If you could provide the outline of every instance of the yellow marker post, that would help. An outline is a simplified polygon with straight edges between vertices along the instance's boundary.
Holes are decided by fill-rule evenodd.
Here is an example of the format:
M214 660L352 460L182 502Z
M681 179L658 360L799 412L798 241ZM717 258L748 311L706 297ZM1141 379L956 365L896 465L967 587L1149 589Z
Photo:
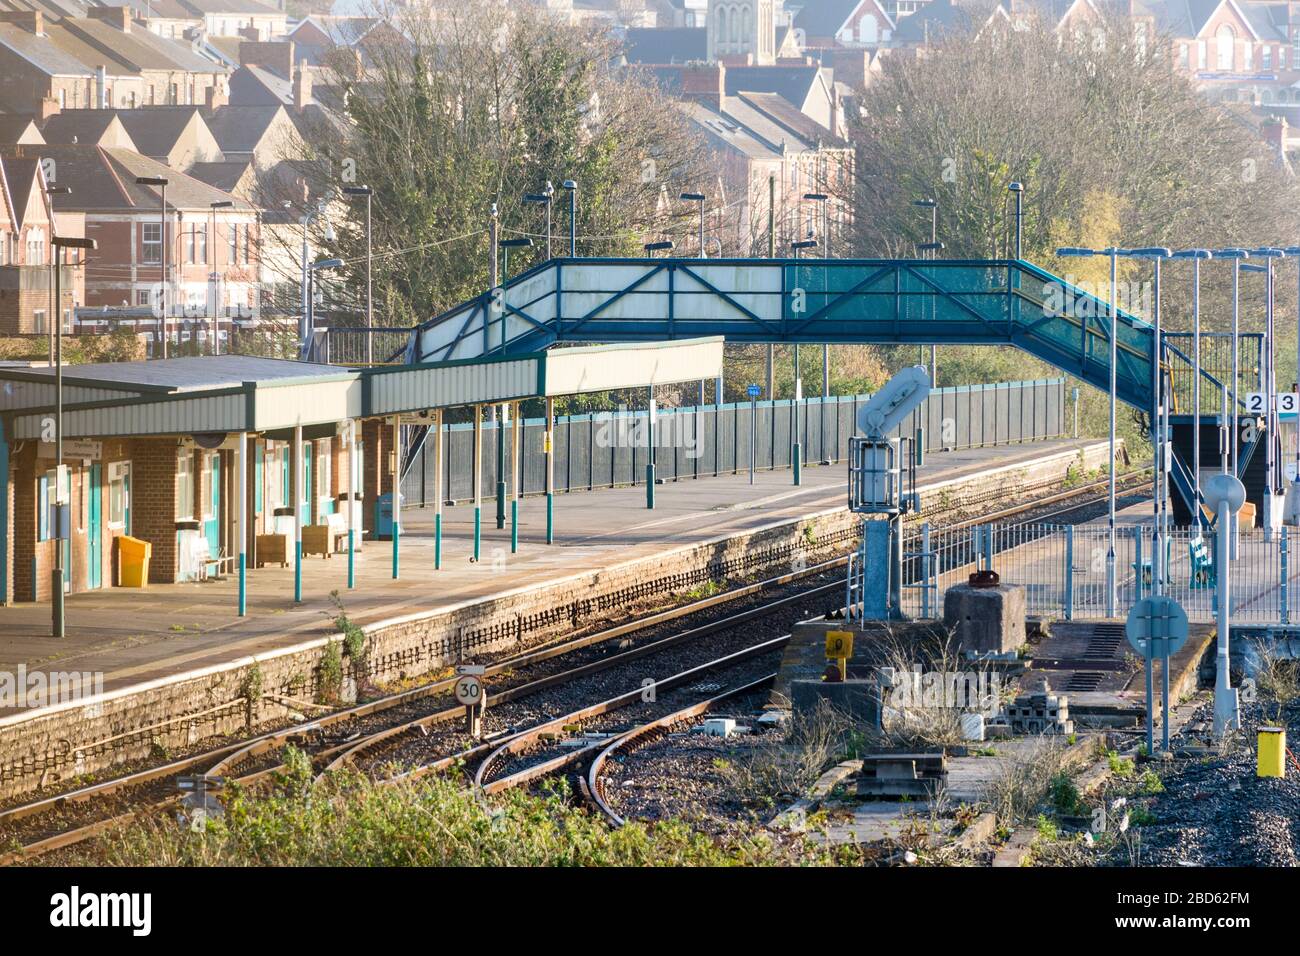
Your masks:
M1257 776L1261 778L1268 777L1285 778L1286 738L1285 728L1279 727L1261 727L1258 732L1257 741Z
M838 665L841 681L847 680L847 661L853 652L853 631L827 631L825 637L825 655L828 660L834 660Z

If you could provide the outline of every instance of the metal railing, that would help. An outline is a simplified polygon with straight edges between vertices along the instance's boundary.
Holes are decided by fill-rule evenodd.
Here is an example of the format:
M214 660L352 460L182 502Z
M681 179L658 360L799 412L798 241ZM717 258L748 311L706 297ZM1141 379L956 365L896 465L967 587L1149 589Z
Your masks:
M660 409L656 415L654 454L658 478L669 481L742 472L749 468L752 435L755 466L762 471L790 467L792 410L790 400ZM919 428L925 452L1005 445L1064 437L1067 425L1065 384L1063 378L934 389L921 407L897 430L896 437L914 437ZM628 410L557 417L553 442L555 490L561 492L642 484L647 454L645 412ZM856 413L869 395L805 399L796 408L804 464L845 461L856 426ZM472 498L472 426L468 423L444 424L444 493L449 502ZM545 490L544 419L524 418L520 447L523 492L528 495ZM428 440L403 477L402 490L407 504L432 503L435 485L433 443ZM496 485L495 422L485 422L482 493L490 497ZM506 442L506 470L514 468L512 442Z
M910 617L942 616L943 597L949 587L966 582L969 574L977 569L993 568L1004 582L1025 588L1028 614L1054 619L1091 620L1107 617L1106 557L1109 547L1108 529L1102 525L1063 525L1032 523L980 525L956 529L934 529L925 524L910 530L904 553L903 608ZM1286 528L1270 537L1261 529L1238 532L1237 558L1229 562L1233 623L1289 624L1300 571L1290 559L1291 536ZM1180 602L1193 622L1213 622L1216 609L1215 577L1222 566L1214 531L1192 526L1172 529L1166 542L1164 593ZM1123 617L1132 604L1151 593L1153 582L1153 531L1149 525L1119 527L1115 536L1119 617Z

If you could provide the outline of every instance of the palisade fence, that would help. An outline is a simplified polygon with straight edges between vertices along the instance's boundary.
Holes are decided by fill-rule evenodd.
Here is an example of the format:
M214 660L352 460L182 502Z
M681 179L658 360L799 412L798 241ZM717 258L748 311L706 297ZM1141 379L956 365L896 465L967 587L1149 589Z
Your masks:
M942 617L944 593L978 568L993 568L1004 582L1025 587L1028 613L1050 619L1089 620L1107 618L1106 567L1110 533L1104 525L1063 525L1031 523L981 525L954 529L910 528L904 551L902 608L909 617ZM1260 529L1239 532L1237 558L1229 563L1233 623L1290 624L1300 570L1291 558L1292 534L1285 528L1269 537ZM1173 527L1166 543L1165 593L1180 602L1193 622L1213 622L1216 609L1217 534L1210 527ZM1124 617L1134 602L1152 591L1153 528L1149 525L1116 527L1117 617Z
M763 471L791 466L791 400L758 401L752 415L750 403L662 408L656 412L654 434L656 478L666 481L747 472L752 435L755 439L755 467ZM1061 378L935 389L898 432L900 436L924 428L924 447L928 452L1012 444L1063 437L1067 427L1065 379ZM647 451L645 410L630 410L557 417L554 441L554 490L561 492L644 484ZM870 395L803 399L797 410L804 463L843 461L859 410ZM444 493L449 503L472 499L473 433L470 423L444 424ZM525 495L545 492L544 419L527 418L521 436L522 488ZM404 506L433 504L435 483L432 435L401 481ZM496 422L484 422L482 492L486 499L496 493ZM506 433L506 470L512 468L511 433Z

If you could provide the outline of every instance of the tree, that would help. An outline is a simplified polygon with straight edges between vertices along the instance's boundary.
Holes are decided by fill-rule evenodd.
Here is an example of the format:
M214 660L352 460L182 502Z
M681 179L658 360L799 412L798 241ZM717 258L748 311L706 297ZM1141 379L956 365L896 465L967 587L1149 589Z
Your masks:
M576 180L580 255L640 255L643 234L664 230L690 214L678 204L662 205L662 195L673 196L703 168L703 149L678 110L645 80L619 70L613 40L600 31L577 28L537 12L428 0L383 11L392 28L333 59L325 74L326 113L295 146L313 199L326 196L335 238L325 236L324 216L313 224L317 249L346 261L342 273L353 317L362 315L365 272L364 201L341 201L337 188L354 182L372 187L375 308L377 324L406 327L487 289L489 208L496 203L503 238L529 234L535 246L511 251L510 268L514 275L545 258L544 210L522 198L554 183L555 255L568 254L568 206L562 180Z

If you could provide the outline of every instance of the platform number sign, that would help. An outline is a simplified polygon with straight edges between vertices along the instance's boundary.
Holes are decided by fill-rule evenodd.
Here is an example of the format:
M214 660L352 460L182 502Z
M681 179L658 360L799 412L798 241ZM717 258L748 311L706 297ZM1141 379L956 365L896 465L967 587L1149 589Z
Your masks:
M481 680L478 675L467 674L459 676L454 686L454 695L459 704L466 706L475 706L481 703L483 699L483 689Z
M1263 415L1267 410L1266 392L1249 392L1245 397L1245 406L1248 413L1254 415Z

